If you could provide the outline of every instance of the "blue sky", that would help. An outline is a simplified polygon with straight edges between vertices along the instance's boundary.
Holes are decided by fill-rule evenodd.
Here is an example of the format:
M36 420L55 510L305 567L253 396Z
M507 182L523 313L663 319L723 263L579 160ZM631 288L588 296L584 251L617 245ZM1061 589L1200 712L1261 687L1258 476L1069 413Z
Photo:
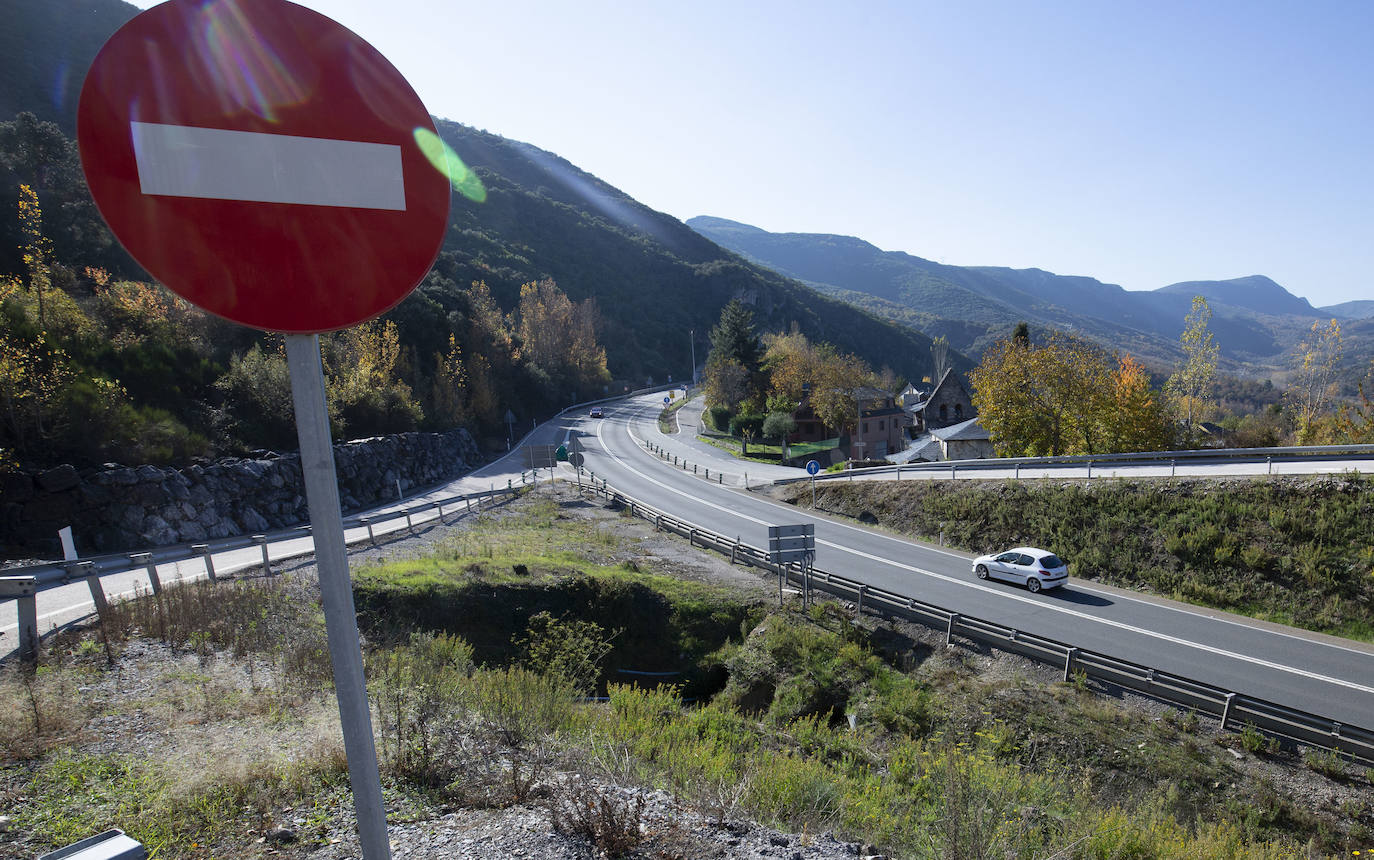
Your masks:
M1179 281L1265 274L1318 306L1374 296L1374 2L868 2L855 4L697 0L691 3L521 2L449 3L427 0L304 0L371 42L405 74L433 114L549 149L650 206L682 219L713 214L780 232L824 232L858 236L878 246L953 264L1037 267L1144 290Z

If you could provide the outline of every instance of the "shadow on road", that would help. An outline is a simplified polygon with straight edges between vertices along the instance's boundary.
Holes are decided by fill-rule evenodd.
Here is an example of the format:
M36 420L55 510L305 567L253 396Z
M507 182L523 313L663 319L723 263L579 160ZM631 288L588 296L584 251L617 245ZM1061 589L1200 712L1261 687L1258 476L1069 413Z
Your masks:
M1057 589L1053 589L1042 592L1043 595L1056 598L1063 602L1086 606L1100 607L1111 605L1115 602L1101 596L1079 591L1066 586Z

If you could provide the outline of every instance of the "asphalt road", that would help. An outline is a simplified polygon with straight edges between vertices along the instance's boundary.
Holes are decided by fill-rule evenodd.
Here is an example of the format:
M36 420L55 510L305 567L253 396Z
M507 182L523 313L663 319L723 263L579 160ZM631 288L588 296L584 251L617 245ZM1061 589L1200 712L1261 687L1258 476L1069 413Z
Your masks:
M680 460L696 457L720 467L743 471L744 465L713 459L712 450L695 450L687 440L661 434L655 421L661 403L649 397L609 407L603 420L575 418L564 422L564 432L582 433L587 467L627 494L699 526L766 549L768 526L810 522L816 525L817 567L964 614L1325 716L1349 724L1374 727L1374 647L1073 580L1064 588L1033 594L1010 584L979 582L971 572L971 555L907 540L812 514L739 489L742 482L711 483L644 450L645 443L679 452Z

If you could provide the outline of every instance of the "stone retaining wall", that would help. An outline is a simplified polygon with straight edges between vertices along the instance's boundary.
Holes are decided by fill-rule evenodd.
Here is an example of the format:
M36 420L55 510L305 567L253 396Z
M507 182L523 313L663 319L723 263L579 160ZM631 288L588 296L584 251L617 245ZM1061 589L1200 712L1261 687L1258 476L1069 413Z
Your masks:
M308 519L299 454L267 454L257 459L228 460L182 468L108 466L82 472L67 464L37 473L0 474L0 542L9 557L61 557L57 531L70 524L80 555L129 550L261 532L296 525ZM342 509L346 512L397 499L397 480L403 490L433 485L459 476L477 467L482 462L476 444L465 429L440 433L409 433L336 444L334 450Z

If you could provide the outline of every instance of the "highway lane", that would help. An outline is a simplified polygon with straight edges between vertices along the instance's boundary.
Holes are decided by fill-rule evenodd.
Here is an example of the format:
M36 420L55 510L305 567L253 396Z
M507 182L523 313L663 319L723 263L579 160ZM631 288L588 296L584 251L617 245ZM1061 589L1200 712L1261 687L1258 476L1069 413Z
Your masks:
M639 400L618 407L599 422L569 421L569 430L584 425L588 466L618 489L697 525L766 549L768 525L813 522L816 527L818 567L965 614L1311 712L1356 725L1374 728L1374 647L1255 621L1075 581L1065 588L1034 595L1013 585L978 582L970 572L970 556L847 524L695 477L646 453L638 440L658 441L656 402Z

